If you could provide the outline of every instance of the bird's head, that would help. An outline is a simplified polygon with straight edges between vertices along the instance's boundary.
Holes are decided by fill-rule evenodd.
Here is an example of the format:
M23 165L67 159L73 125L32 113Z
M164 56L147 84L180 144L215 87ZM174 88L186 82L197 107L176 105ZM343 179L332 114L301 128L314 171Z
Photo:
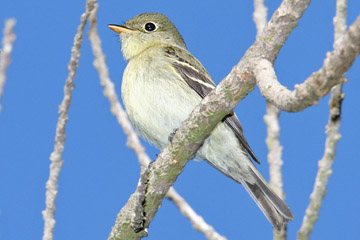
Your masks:
M122 47L121 48L125 59L128 60L137 55L146 49L159 44L166 44L173 45L177 46L181 48L186 48L185 42L174 25L165 15L157 13L142 13L129 20L123 25L116 25L112 24L108 25L108 27L119 34L121 42Z

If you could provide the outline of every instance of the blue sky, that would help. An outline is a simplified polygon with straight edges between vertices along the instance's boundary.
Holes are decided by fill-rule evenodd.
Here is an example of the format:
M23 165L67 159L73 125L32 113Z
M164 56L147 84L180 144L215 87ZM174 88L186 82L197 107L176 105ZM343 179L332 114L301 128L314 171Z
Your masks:
M18 20L14 31L17 35L2 102L3 108L0 114L0 239L41 239L43 223L41 212L45 207L45 183L48 179L49 157L53 149L58 108L63 96L63 90L74 35L84 9L85 1L27 1L14 0L1 2L0 19L1 30L6 18L14 17ZM124 134L109 110L109 103L103 96L97 73L92 65L93 57L87 37L83 43L66 133L67 137L63 158L64 164L60 177L56 216L55 239L107 239L118 212L136 188L140 168L135 156L125 145L126 140ZM142 12L160 12L166 14L175 24L184 38L190 51L202 62L216 82L220 81L240 59L246 50L255 40L256 30L252 19L253 1L185 1L119 1L109 0L100 2L98 27L112 80L116 83L119 96L122 73L126 64L120 51L120 44L115 33L105 26L110 23L119 24ZM360 82L360 64L359 57L347 74L349 81L344 86L345 97L343 108L341 132L342 138L339 143L333 173L330 179L328 189L312 239L354 239L358 236L360 189L360 155L359 150L360 126L359 96ZM229 239L272 239L272 228L242 186L225 177L206 163L191 161L175 184L176 189L207 222ZM286 201L294 213L296 219L288 225L289 239L294 239L299 228L312 190L318 162L323 154L325 138L325 126L328 120L328 96L318 102L320 103L299 113L281 113L281 142L284 147L283 154L284 186L287 196ZM332 19L335 12L334 1L313 1L280 53L275 66L279 81L291 89L321 67L327 51L332 51L333 30ZM266 129L263 121L265 102L256 87L236 108L248 141L262 163L259 167L260 172L268 179L267 151L265 143ZM173 204L165 199L161 208L150 226L148 239L206 239L203 235L194 230ZM360 1L349 0L348 24L352 23L360 13ZM281 1L277 0L267 2L270 17ZM150 158L154 159L159 151L145 143Z

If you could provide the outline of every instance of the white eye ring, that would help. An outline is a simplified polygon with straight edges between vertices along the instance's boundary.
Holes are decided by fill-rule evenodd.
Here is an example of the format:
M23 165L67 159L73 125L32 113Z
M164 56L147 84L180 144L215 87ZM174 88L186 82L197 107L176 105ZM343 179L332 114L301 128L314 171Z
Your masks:
M144 27L145 31L149 32L154 31L158 28L157 27L156 24L152 22L149 22L145 24Z

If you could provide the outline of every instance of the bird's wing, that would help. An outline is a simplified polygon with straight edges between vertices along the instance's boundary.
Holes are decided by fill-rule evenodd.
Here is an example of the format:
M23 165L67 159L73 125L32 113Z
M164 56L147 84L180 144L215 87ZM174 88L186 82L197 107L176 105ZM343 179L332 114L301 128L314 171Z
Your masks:
M260 164L260 162L246 140L244 136L242 127L235 113L231 113L233 114L227 116L222 120L227 123L227 125L231 128L242 145L251 156L256 163Z
M173 47L166 47L165 52L167 56L173 59L172 66L176 71L195 92L202 98L203 98L212 90L216 87L216 85L200 62L187 51L179 48ZM247 151L251 156L253 160L260 164L260 162L250 147L244 136L242 127L234 112L225 117L222 121L226 123L232 130L238 139L241 144ZM185 59L192 58L194 64L191 64Z
M181 56L186 54L184 50L178 49L173 48L169 46L166 50L166 54L173 59L172 65L176 71L195 92L203 99L210 91L216 87L216 85L211 78L199 61L192 56L193 55L188 54L187 58L191 58L196 65L195 66L191 64Z

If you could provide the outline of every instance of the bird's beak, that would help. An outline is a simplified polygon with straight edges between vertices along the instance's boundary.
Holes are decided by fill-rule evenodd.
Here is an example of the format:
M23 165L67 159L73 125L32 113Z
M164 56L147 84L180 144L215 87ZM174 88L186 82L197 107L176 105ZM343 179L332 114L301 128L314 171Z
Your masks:
M112 30L119 34L124 33L130 33L134 32L134 30L127 28L128 27L113 24L109 24L108 27Z

